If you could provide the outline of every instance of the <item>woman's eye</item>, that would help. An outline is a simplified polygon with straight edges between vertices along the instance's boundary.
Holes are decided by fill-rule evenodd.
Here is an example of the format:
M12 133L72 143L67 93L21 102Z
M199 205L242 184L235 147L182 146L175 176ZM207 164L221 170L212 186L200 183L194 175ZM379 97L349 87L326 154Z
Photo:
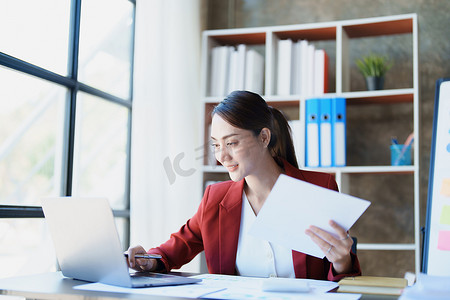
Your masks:
M237 144L236 142L229 142L228 141L227 146L233 146Z

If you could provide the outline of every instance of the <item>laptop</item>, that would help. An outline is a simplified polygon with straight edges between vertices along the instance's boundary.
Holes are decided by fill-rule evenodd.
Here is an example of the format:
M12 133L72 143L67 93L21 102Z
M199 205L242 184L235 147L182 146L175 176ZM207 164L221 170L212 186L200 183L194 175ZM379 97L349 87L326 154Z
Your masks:
M63 275L75 279L125 287L148 287L189 284L201 281L202 280L168 274L141 272L131 275L122 248L111 208L107 199L101 198L56 197L42 199L42 207L55 248L57 258Z

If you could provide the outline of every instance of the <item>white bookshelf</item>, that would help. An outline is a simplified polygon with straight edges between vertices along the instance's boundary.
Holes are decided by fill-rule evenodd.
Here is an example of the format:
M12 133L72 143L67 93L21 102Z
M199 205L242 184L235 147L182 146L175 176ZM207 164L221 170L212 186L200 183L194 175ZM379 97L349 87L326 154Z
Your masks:
M406 244L378 243L358 243L358 249L365 250L403 250L414 251L416 274L420 271L421 256L420 249L419 188L419 113L418 68L418 27L416 14L401 15L306 24L236 29L208 30L203 32L202 75L202 93L203 105L205 145L208 145L207 139L210 109L225 97L211 97L208 93L210 75L210 55L212 48L221 45L237 45L242 43L252 47L258 47L265 57L264 87L263 98L271 105L282 108L287 107L294 112L294 119L300 120L300 127L304 132L305 124L305 99L317 96L291 95L276 95L276 74L277 40L289 38L296 40L305 39L309 41L327 41L335 44L335 74L334 91L316 97L343 97L347 99L347 106L352 105L406 103L411 104L413 109L412 124L414 132L413 149L414 147L413 166L403 166L378 165L370 166L350 166L335 168L318 168L312 169L334 174L341 191L345 192L349 189L347 176L354 174L410 174L414 176L413 184L410 188L414 191L413 202L414 208L414 242ZM349 44L354 39L364 37L388 36L391 35L410 35L412 40L411 58L413 74L410 86L406 88L379 90L375 91L351 91L350 82ZM221 166L205 165L203 169L204 181L210 180L228 172ZM304 151L305 141L301 140L297 151ZM299 166L304 166L304 155L300 155Z

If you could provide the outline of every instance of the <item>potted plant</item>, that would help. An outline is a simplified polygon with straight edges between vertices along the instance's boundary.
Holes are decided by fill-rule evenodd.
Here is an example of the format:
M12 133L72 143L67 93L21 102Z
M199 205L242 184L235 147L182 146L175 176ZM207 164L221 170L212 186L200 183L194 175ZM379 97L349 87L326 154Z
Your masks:
M379 90L383 89L385 73L391 68L393 63L389 61L388 57L375 54L371 54L366 56L361 59L356 60L356 64L358 68L365 78L368 90Z

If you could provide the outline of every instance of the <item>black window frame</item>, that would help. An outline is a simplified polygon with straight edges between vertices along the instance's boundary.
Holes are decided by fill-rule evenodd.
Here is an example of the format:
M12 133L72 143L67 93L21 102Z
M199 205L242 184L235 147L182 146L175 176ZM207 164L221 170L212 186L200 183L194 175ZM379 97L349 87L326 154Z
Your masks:
M126 205L124 210L113 210L114 216L120 218L126 219L126 225L123 243L129 245L130 193L131 138L133 87L134 54L135 32L136 0L127 0L133 4L133 9L132 16L133 20L131 38L130 91L129 96L129 100L121 98L78 81L78 61L80 30L81 8L81 0L72 0L70 9L69 44L68 69L67 76L63 76L9 55L0 51L0 65L50 82L55 83L67 88L69 92L69 113L65 122L65 135L64 152L65 158L61 185L62 196L71 196L72 190L75 129L75 116L78 92L84 92L88 94L122 106L128 108L128 113L127 144L126 149L127 155L126 166L125 189ZM38 206L0 205L0 218L7 218L11 219L20 218L44 218L42 208Z

